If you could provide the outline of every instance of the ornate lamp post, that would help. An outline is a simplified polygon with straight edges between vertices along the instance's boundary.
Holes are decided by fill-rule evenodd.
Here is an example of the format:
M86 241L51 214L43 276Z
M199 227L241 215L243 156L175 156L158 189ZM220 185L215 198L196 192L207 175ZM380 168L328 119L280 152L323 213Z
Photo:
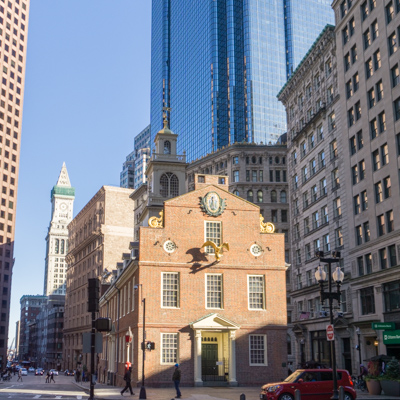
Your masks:
M331 275L331 264L340 262L340 252L336 251L332 252L332 257L324 257L324 252L320 251L316 251L316 257L320 259L320 262L328 264L328 274L325 271L323 267L319 265L315 273L315 277L320 285L320 291L321 303L323 303L327 298L329 302L330 324L333 325L333 300L336 300L340 306L340 294L341 296L340 286L344 278L344 274L338 265L335 271ZM333 393L332 400L338 400L339 396L338 394L337 373L335 346L334 339L330 343L330 352L333 375ZM332 292L332 277L337 285L336 292ZM328 291L325 291L324 286L325 281L328 275Z

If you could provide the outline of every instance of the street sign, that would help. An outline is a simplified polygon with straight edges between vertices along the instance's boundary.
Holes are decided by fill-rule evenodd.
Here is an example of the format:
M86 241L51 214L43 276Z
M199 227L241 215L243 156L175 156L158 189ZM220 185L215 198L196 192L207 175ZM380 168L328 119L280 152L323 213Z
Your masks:
M327 325L326 330L327 337L327 341L334 341L334 329L333 325L329 324L331 325Z
M376 323L372 323L372 329L377 330L394 330L395 328L395 323L393 322L378 322Z
M391 331L384 331L383 334L383 342L385 345L396 344L400 344L400 330L395 330Z

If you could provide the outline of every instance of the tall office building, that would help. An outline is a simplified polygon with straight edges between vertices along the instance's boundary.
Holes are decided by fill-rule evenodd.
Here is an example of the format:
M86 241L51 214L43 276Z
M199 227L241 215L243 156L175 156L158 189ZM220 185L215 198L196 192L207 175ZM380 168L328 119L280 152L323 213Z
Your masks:
M12 269L14 261L14 239L17 196L20 142L21 132L25 76L25 68L29 11L29 0L10 0L0 2L0 50L1 54L0 69L2 78L0 104L0 156L2 180L2 195L0 210L0 290L2 294L2 308L0 322L0 369L4 368L7 355L7 338L9 319Z
M66 275L67 265L65 259L68 249L68 231L67 226L72 221L73 215L73 204L75 197L75 189L71 186L65 162L62 167L57 183L53 188L51 192L52 211L51 216L51 220L46 238L46 254L45 267L44 290L44 295L66 295Z
M334 15L330 6L331 0L216 0L203 1L153 0L152 13L151 133L152 140L162 127L162 107L169 107L168 115L171 129L180 133L181 138L178 151L187 150L188 162L231 143L244 141L260 143L275 142L286 130L286 120L284 108L275 97L291 73L327 23L333 23Z

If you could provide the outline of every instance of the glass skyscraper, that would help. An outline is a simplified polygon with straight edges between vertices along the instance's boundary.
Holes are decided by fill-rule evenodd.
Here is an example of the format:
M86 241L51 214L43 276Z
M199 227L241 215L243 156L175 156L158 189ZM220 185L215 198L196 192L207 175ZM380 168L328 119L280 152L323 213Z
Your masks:
M178 152L186 150L188 162L231 143L243 141L261 143L275 142L286 130L286 115L283 107L275 97L327 23L334 24L334 15L330 5L331 0L152 0L152 61L151 84L151 144L162 125L162 107L172 108L169 112L170 128L180 136Z

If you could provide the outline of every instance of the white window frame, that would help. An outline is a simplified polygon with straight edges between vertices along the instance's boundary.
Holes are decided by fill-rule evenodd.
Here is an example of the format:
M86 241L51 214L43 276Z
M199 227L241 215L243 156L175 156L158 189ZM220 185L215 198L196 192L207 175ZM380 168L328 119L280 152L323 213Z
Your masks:
M222 243L222 238L223 234L222 229L222 221L215 221L205 220L204 223L204 242L208 241L209 240L213 241L217 246L220 246ZM207 224L213 224L220 225L220 233L219 244L218 242L216 243L213 239L215 238L211 238L207 237ZM215 255L214 250L211 246L206 246L205 250L208 255Z
M221 273L217 273L213 274L211 273L209 274L205 274L205 308L208 309L223 309L224 307L224 295L223 274ZM221 281L221 302L220 307L210 307L207 305L208 301L208 277L211 276L219 276Z
M258 335L254 334L250 334L252 335L249 335L249 366L268 366L267 349L267 335L265 334ZM251 337L262 337L263 339L264 349L264 363L256 363L252 362L252 354L251 341Z
M161 348L160 355L160 364L163 365L173 365L177 363L179 363L179 333L172 332L170 333L161 333L160 340L160 350ZM175 360L168 362L164 362L163 359L164 352L163 341L164 336L166 336L167 335L172 335L176 336L176 355Z
M172 271L170 272L162 272L161 275L161 308L170 309L179 309L180 307L180 276L179 272ZM164 276L168 274L177 276L177 305L175 306L165 306L163 303L164 295L163 297L164 291Z
M247 275L247 290L248 310L251 311L265 311L266 309L266 292L265 279L265 275ZM263 287L263 303L262 308L251 308L250 305L250 278L252 277L262 277Z

